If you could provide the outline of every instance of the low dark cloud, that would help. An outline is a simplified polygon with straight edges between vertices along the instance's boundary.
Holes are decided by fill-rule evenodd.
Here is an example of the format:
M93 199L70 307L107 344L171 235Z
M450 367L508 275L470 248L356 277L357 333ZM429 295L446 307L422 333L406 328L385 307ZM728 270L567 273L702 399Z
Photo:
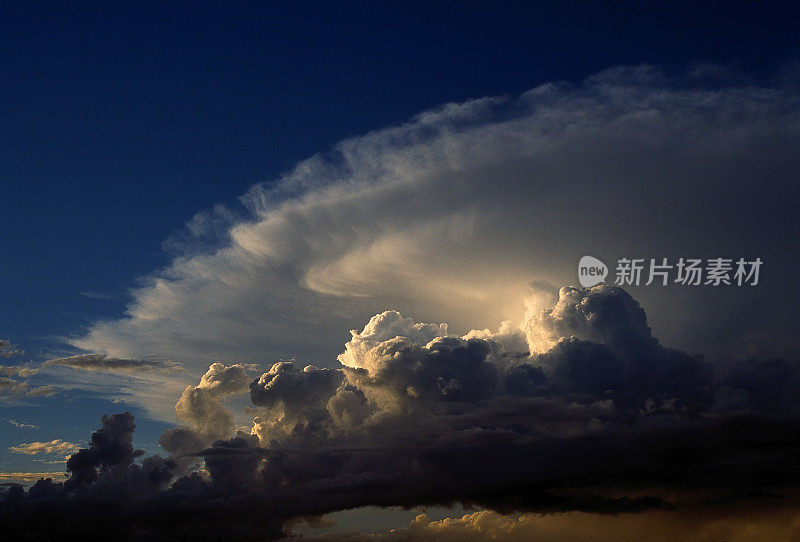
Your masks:
M182 466L193 465L196 461L189 455L210 446L215 441L229 438L234 433L234 416L222 405L221 400L233 394L246 392L251 380L243 366L238 364L227 366L220 363L213 363L202 377L198 385L186 387L175 406L175 416L182 425L166 431L161 435L160 444L167 451L174 455Z
M431 521L426 514L420 514L406 526L383 533L340 532L302 538L309 542L482 542L486 540L497 540L507 542L525 542L544 540L551 542L572 542L581 541L604 542L673 542L677 540L689 540L701 542L758 542L770 540L796 540L800 535L797 511L782 509L765 511L738 507L731 510L710 509L705 516L695 516L674 511L653 511L634 514L601 515L577 512L544 515L538 514L503 515L490 511L478 511L455 518Z
M182 426L164 432L162 445L172 457L145 457L131 445L135 423L129 413L104 416L89 445L69 458L67 482L40 481L25 493L19 485L4 488L0 513L7 530L20 539L37 539L51 529L68 534L150 539L179 537L182 533L224 533L226 539L280 538L292 519L364 506L467 505L502 512L621 514L683 513L745 503L754 510L766 506L780 509L800 503L800 410L800 364L780 358L751 359L716 372L702 357L666 348L652 335L644 311L630 295L618 287L602 285L590 289L562 288L556 304L531 319L523 330L477 331L462 337L449 336L445 325L420 324L391 310L373 317L362 331L354 331L336 370L281 362L254 380L241 365L213 364L197 385L187 387L174 408ZM256 417L251 432L237 432L223 399L249 391ZM521 350L532 343L551 345L540 353Z

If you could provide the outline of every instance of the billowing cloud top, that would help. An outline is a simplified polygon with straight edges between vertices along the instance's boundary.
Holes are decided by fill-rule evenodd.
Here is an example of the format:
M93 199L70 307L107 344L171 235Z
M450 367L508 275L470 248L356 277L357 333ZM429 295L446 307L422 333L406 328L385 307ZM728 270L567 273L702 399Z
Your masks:
M545 84L514 98L482 98L425 112L406 123L341 142L328 154L311 157L276 181L255 186L242 198L242 210L219 207L192 220L170 265L151 276L134 294L124 319L97 322L72 344L113 358L143 359L152 354L181 362L197 377L210 362L264 362L295 358L323 366L332 362L349 330L389 307L429 322L447 321L457 333L524 319L526 295L534 313L545 306L531 297L530 284L572 284L579 257L594 253L611 266L620 257L700 257L761 258L765 261L760 286L748 289L656 287L640 288L636 295L653 316L651 324L666 343L686 350L721 356L771 348L776 355L799 351L798 314L790 301L798 296L798 251L786 251L787 240L798 236L794 197L800 160L795 143L800 135L800 92L791 71L760 81L716 67L697 67L680 75L640 66L615 68L590 77L579 85ZM340 360L350 365L374 339L369 328L352 341ZM586 328L586 339L603 330Z
M342 365L355 368L364 368L371 372L378 370L380 362L371 355L375 347L387 340L397 337L403 337L413 342L425 344L437 337L441 337L447 335L447 324L441 324L437 325L416 323L410 318L403 318L398 311L386 311L371 318L361 333L355 330L351 331L352 338L345 346L345 352L339 355L338 359Z

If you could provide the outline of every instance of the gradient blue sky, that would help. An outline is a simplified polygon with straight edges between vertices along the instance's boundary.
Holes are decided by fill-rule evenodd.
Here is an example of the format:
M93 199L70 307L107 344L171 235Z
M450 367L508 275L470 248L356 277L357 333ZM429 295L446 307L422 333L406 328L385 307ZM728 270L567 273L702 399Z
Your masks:
M196 213L220 203L233 206L252 184L275 179L299 161L327 149L340 140L392 125L440 104L487 96L515 95L548 81L577 82L610 66L647 63L681 68L696 62L730 65L751 74L768 73L800 57L797 31L800 9L790 2L668 2L646 5L640 2L512 3L491 1L295 3L203 5L196 2L75 6L39 2L3 3L0 14L0 115L3 125L0 147L0 336L27 351L11 363L35 362L73 351L58 338L83 334L95 320L121 317L136 280L171 261L162 244ZM86 392L68 391L56 397L1 405L0 472L60 470L6 450L10 444L54 438L83 443L102 412L120 411L120 406ZM165 423L147 420L128 404L137 416L137 441L152 452ZM9 420L37 425L38 429L15 427Z

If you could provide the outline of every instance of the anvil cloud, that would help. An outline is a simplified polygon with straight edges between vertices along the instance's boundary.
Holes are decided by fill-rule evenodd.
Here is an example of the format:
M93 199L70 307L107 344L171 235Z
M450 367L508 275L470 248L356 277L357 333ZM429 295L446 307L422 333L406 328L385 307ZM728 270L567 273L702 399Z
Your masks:
M519 96L484 98L423 112L404 124L341 142L330 153L311 157L277 180L252 187L236 209L219 206L196 217L166 245L175 255L168 266L143 279L122 318L96 322L70 342L86 353L53 361L40 372L92 370L95 378L118 378L152 415L163 415L164 390L177 388L174 415L179 424L160 435L165 457L148 456L133 447L134 420L130 412L104 416L91 442L68 459L69 480L3 487L0 514L9 536L41 537L52 529L84 536L88 525L101 536L173 539L183 533L225 532L226 538L280 538L301 518L365 506L465 505L485 510L442 525L422 518L396 537L473 536L476 529L512 531L523 539L537 523L530 514L569 514L591 525L611 525L608 514L638 523L668 513L693 530L692 514L723 517L739 506L789 522L800 497L800 384L797 252L786 252L786 239L799 238L795 204L800 163L800 96L796 66L759 80L717 67L699 66L679 74L648 66L611 68L576 85L546 83ZM586 253L610 263L621 257L760 257L764 263L758 287L555 287L574 282L577 262ZM7 397L36 393L23 381L4 377ZM230 403L247 399L251 424L244 429ZM512 512L526 514L512 527L507 523Z
M762 257L762 284L753 289L640 287L634 294L651 314L651 323L665 344L715 357L741 357L756 351L782 355L798 353L797 279L798 254L785 252L785 238L798 235L794 198L800 162L795 143L800 135L800 96L796 72L791 66L774 77L759 80L709 65L676 74L651 66L613 68L588 78L579 85L547 83L516 97L482 98L421 113L405 124L344 141L327 153L309 158L277 180L252 187L238 209L219 207L195 217L168 245L175 254L171 264L148 277L135 289L124 318L97 322L71 343L86 351L123 359L171 359L198 378L210 362L268 363L291 358L330 367L348 330L389 307L431 323L445 321L460 335L474 328L496 328L505 320L519 326L527 311L539 312L559 285L574 282L578 257L592 253L612 265L619 257Z

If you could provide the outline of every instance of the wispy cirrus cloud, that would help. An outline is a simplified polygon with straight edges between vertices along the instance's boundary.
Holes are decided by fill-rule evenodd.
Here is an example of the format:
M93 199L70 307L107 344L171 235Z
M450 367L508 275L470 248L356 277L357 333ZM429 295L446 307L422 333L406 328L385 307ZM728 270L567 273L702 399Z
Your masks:
M68 357L50 359L45 362L43 366L63 366L80 370L119 373L161 372L173 372L181 370L181 366L174 363L145 359L126 359L110 357L104 354L81 354Z
M37 429L38 427L37 425L24 422L21 422L13 419L9 419L6 421L12 425L13 425L18 428L31 429Z

